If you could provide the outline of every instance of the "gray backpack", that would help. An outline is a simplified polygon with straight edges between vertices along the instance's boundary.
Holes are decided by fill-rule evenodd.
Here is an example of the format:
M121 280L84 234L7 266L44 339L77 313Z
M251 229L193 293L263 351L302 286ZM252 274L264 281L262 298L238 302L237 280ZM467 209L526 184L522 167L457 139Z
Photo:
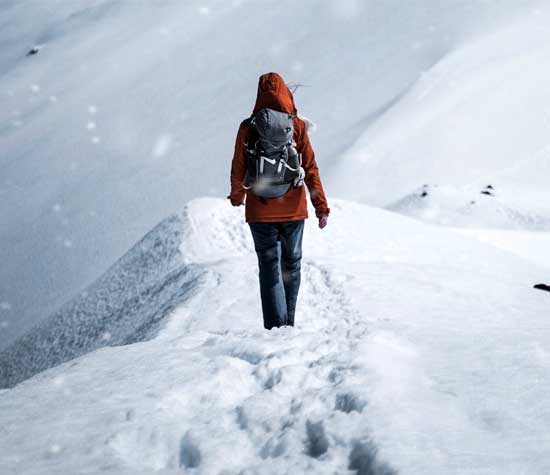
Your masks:
M255 113L246 122L249 126L250 130L247 143L247 176L244 187L251 190L254 194L262 198L276 198L282 196L290 189L291 185L299 186L303 177L303 169L301 169L301 157L297 150L296 145L293 141L294 128L293 123L293 115L276 111L268 108L264 108Z

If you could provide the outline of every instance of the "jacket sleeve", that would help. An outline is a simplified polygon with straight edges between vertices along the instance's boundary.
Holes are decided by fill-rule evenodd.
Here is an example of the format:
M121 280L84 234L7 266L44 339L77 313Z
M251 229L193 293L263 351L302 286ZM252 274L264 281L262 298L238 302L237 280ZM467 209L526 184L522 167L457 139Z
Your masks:
M243 124L241 124L237 135L231 169L230 182L231 186L230 199L232 204L235 205L241 204L245 198L245 190L242 186L246 176L246 159L245 146L247 135L247 127Z
M305 182L309 191L311 201L315 209L315 213L317 217L321 217L323 215L328 215L330 211L319 174L318 166L315 159L315 155L306 130L304 126L299 145L299 151L302 155L302 166L305 172Z

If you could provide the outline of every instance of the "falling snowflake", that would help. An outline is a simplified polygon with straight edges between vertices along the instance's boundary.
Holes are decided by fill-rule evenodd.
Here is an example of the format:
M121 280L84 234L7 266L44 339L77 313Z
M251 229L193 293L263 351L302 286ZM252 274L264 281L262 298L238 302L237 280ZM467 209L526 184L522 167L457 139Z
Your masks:
M97 107L94 105L89 105L88 108L89 113L92 115L96 114L97 112Z
M94 130L96 127L96 123L92 121L91 121L87 123L87 129L90 130Z
M92 136L91 142L94 144L99 144L101 140L100 137L96 136L94 136L93 138Z
M40 86L37 84L32 84L30 87L31 91L36 93L40 91Z
M172 141L172 137L166 134L159 137L154 145L152 153L155 158L160 158L164 156L170 150Z
M200 14L205 16L210 14L210 8L205 6L198 8L199 15Z
M345 20L349 20L354 18L358 16L362 7L362 2L359 0L340 0L338 1L329 3L332 8L333 13L335 18L340 18Z
M2 301L4 302L0 303L0 310L7 311L11 310L12 307L10 303L6 301Z
M60 453L61 451L61 446L57 444L52 444L49 449L49 453L55 455Z

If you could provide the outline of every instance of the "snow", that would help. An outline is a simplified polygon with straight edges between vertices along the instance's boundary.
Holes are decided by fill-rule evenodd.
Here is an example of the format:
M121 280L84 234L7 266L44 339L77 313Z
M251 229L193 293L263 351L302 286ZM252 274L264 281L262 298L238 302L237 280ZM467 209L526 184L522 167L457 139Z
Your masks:
M550 97L549 8L537 0L361 1L240 1L138 2L105 0L60 2L5 2L0 8L0 149L0 224L0 473L21 475L66 473L241 475L295 473L534 475L550 473L550 355L549 294L533 288L533 283L547 282L550 265L550 146L547 136ZM232 208L225 196L236 125L251 112L258 73L280 71L289 82L307 85L295 92L299 109L318 124L314 145L332 210L327 229L320 230L313 218L306 223L301 287L295 327L263 330L255 255L242 208Z
M408 195L423 184L463 187L468 186L480 189L489 183L504 191L513 189L516 196L536 190L545 194L543 202L548 203L547 173L548 169L548 111L545 105L550 100L550 63L548 49L550 31L547 27L550 11L545 8L534 13L526 9L504 27L489 30L472 41L462 42L421 75L414 85L346 150L338 167L329 177L329 185L338 193L373 204L389 205ZM362 177L363 187L353 186L357 175Z
M172 216L162 222L139 242L92 285L63 306L46 320L42 321L0 354L0 387L11 386L40 371L105 345L122 345L149 338L155 334L161 320L180 300L189 298L201 280L202 270L192 265L185 265L179 247L184 228L181 216ZM61 245L68 249L74 244L66 238Z
M499 186L489 184L483 187L468 186L458 187L450 185L440 186L424 186L387 207L387 209L408 215L418 219L446 226L455 226L465 228L483 228L546 231L550 230L550 203L548 190L528 190L507 187L503 189Z
M226 200L211 198L191 201L179 216L158 227L108 274L110 280L144 271L138 256L152 245L158 255L167 256L160 268L199 266L203 274L198 291L173 296L166 302L174 305L152 334L140 343L102 348L39 374L0 395L0 412L5 430L0 433L0 445L11 449L0 458L2 473L79 473L102 471L108 473L177 473L187 467L197 473L331 473L375 463L378 473L545 473L550 467L548 428L550 333L546 318L547 296L532 289L530 283L543 277L548 270L448 229L440 228L368 206L335 200L330 225L322 232L309 220L304 238L306 253L296 327L263 331L252 243L240 209L231 208ZM383 259L388 254L395 258L391 265ZM153 264L150 273L163 278ZM134 317L145 313L137 306Z
M550 233L546 232L515 231L488 229L463 229L457 229L461 234L473 237L483 242L489 243L501 249L505 250L532 261L540 266L550 267Z
M0 349L21 335L99 277L163 217L177 212L184 203L209 191L219 197L226 195L228 169L238 123L251 113L258 75L273 69L290 82L309 85L297 91L298 108L320 126L313 143L331 197L341 192L329 179L345 151L381 113L397 101L427 71L457 45L508 22L510 16L530 10L535 1L504 0L494 4L485 0L413 1L284 1L270 2L209 0L146 2L101 0L41 1L5 1L0 9L0 139L2 176L0 180L0 283L15 307L8 332L0 332ZM59 223L48 212L54 203L62 204L73 244L70 255L57 242ZM35 45L43 46L35 55L26 54ZM351 199L355 182L342 197ZM545 9L541 7L540 22L545 20ZM88 130L87 123L93 122L96 129Z

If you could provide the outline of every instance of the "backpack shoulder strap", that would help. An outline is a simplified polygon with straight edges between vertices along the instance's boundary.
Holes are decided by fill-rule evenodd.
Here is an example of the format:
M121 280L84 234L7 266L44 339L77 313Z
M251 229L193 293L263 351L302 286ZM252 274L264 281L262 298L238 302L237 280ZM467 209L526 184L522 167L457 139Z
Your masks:
M240 125L242 126L249 127L252 125L252 116L250 116L242 121Z
M254 121L253 123L254 116L252 115L241 122L241 126L245 126L248 130L246 143L247 149L251 150L256 147L250 147L249 144L256 143L258 139L258 134L254 126Z

